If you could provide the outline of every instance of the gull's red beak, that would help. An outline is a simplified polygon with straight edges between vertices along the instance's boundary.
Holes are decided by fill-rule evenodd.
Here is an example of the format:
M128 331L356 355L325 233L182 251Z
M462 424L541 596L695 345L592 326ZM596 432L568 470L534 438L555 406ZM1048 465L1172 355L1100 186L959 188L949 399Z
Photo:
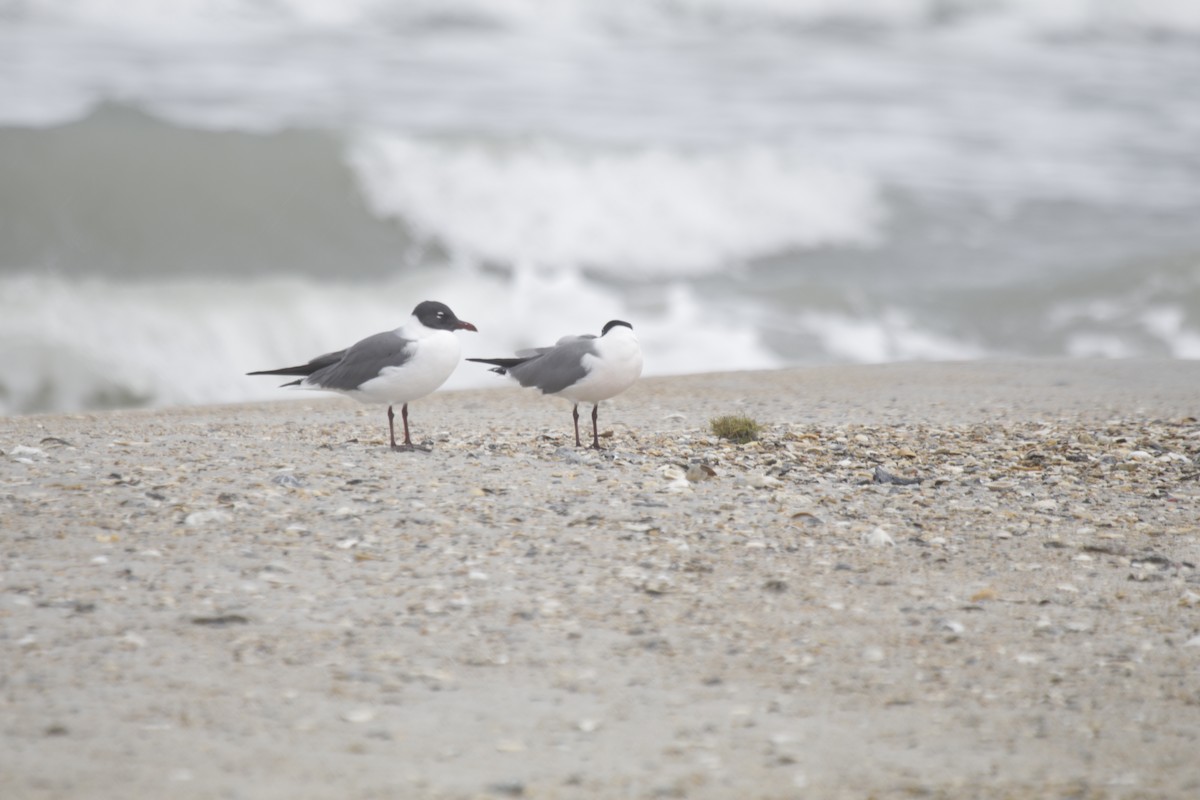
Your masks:
M462 330L467 330L477 332L476 326L469 322L459 320L457 329Z

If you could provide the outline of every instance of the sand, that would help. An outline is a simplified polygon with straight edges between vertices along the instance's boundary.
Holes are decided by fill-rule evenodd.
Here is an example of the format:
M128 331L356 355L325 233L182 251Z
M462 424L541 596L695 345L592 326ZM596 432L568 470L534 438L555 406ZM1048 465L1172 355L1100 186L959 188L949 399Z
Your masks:
M6 418L0 431L0 798L916 797L1200 797L1200 362L989 363L844 367L647 379L601 409L604 453L574 448L567 404L513 388L438 394L411 405L414 438L431 443L431 453L391 453L382 409L312 395L269 404ZM713 415L748 413L764 426L760 440L743 446L716 439L707 428Z

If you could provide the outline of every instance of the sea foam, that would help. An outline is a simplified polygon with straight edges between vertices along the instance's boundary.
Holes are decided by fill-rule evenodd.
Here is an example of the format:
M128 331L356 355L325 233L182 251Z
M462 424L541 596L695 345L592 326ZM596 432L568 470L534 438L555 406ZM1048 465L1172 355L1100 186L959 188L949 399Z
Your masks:
M783 148L753 147L687 153L653 148L583 150L560 143L496 143L429 141L393 135L364 136L352 149L350 157L372 208L380 215L404 220L421 234L471 259L504 263L526 261L541 265L583 268L624 277L658 277L702 273L782 251L833 245L862 245L876 241L886 212L875 185L860 174L809 163Z
M1200 7L1190 0L1141 0L1127 4L1094 0L861 0L852 3L823 0L675 0L669 3L617 2L610 0L409 0L403 3L382 3L377 0L274 0L270 4L255 0L175 0L170 4L121 0L26 0L5 11L16 21L71 23L129 30L195 30L197 26L228 30L231 25L250 29L269 24L312 30L341 30L358 26L398 30L438 27L487 28L530 32L571 31L618 35L632 31L658 33L702 28L740 30L757 27L767 30L831 24L903 27L1002 24L1018 30L1055 33L1109 31L1200 31Z

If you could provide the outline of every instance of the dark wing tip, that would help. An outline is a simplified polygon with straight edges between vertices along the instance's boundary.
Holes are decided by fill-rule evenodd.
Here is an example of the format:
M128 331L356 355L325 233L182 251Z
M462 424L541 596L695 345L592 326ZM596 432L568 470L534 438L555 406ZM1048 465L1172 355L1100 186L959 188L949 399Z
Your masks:
M255 371L245 374L249 376L262 375L293 375L306 376L315 371L318 367L312 361L308 364L271 370Z
M501 375L507 375L510 368L530 360L526 358L497 358L493 359L477 358L466 358L467 361L492 365L491 371Z

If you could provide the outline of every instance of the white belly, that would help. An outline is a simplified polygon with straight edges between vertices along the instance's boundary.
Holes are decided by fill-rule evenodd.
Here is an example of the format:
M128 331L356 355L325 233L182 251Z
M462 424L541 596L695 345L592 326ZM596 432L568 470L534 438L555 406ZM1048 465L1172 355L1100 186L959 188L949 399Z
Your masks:
M587 355L583 356L583 365L590 370L582 380L557 394L574 402L598 403L622 393L636 382L641 374L643 366L642 354L638 341L631 336L606 336L597 341L601 352L600 356Z
M450 331L438 331L418 341L413 357L402 366L384 368L379 376L363 383L357 391L346 393L362 402L394 404L407 403L432 393L448 379L460 361L461 347L457 338Z

